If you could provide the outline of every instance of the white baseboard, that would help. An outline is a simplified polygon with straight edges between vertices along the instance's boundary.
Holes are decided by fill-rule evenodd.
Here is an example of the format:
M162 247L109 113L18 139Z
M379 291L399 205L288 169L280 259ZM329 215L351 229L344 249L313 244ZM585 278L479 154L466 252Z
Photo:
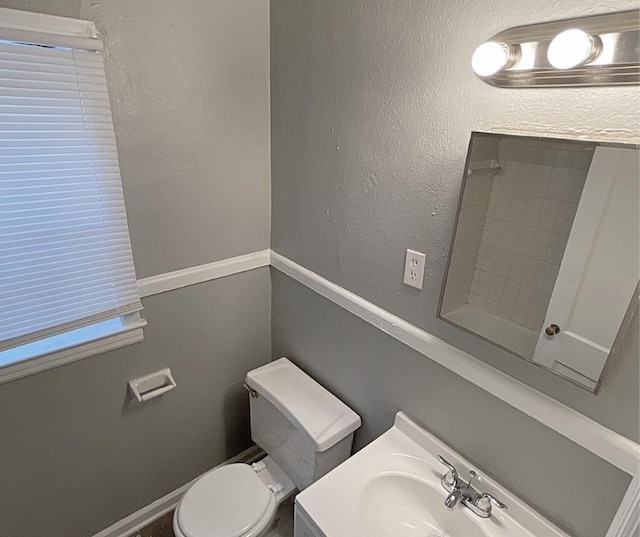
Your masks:
M196 479L190 482L135 512L105 529L94 535L94 537L129 537L175 508L183 495ZM235 463L249 463L255 461L263 455L262 451L258 446L253 446L236 456L226 461L217 467Z

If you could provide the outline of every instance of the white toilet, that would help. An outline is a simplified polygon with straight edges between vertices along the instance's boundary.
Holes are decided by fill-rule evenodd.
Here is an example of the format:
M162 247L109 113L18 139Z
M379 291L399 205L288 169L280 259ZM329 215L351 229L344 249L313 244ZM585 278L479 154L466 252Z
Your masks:
M212 470L197 480L184 495L175 512L173 525L176 537L260 537L266 534L274 523L278 506L298 490L302 490L350 457L354 432L361 424L360 417L343 403L285 358L281 359L249 372L246 377L246 385L251 394L250 401L252 440L268 454L265 458L254 464L231 464Z

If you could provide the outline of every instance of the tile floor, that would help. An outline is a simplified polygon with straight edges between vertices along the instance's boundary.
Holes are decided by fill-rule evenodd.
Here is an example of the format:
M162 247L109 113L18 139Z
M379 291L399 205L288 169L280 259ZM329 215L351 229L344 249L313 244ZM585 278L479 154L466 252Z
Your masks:
M276 526L264 537L293 537L294 533L293 520L293 500L289 500L281 505L278 512ZM132 537L175 537L172 527L173 512L165 515L151 524L131 536Z

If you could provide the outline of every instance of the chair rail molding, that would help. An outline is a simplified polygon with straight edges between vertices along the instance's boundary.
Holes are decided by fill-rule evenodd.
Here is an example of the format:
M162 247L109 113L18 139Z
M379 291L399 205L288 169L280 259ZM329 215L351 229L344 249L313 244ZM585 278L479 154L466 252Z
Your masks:
M272 250L263 250L256 252L138 280L140 296L145 297L267 266L272 267L399 341L483 389L630 475L635 475L640 459L640 445L591 419L577 411L513 378L451 345L431 334L328 280ZM636 498L640 498L640 485L638 490Z
M270 249L260 251L197 266L144 278L137 281L139 294L142 298L204 282L267 266L270 264Z
M633 475L636 471L640 457L640 445L633 441L607 428L575 410L496 369L408 322L373 304L283 256L271 251L271 266L394 338L481 388L627 473Z

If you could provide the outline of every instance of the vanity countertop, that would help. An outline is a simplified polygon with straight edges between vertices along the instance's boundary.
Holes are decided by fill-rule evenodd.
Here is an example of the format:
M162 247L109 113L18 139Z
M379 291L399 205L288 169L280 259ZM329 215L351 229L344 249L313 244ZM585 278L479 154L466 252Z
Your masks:
M481 518L460 504L450 511L443 505L447 493L439 481L447 469L436 459L439 454L451 461L464 479L473 468L467 461L431 434L421 428L403 413L399 411L392 428L331 472L296 496L296 508L327 537L448 537L453 534L468 537L570 537L495 481L480 474L474 481L474 489L493 494L509 507L505 510L494 507L490 518Z

